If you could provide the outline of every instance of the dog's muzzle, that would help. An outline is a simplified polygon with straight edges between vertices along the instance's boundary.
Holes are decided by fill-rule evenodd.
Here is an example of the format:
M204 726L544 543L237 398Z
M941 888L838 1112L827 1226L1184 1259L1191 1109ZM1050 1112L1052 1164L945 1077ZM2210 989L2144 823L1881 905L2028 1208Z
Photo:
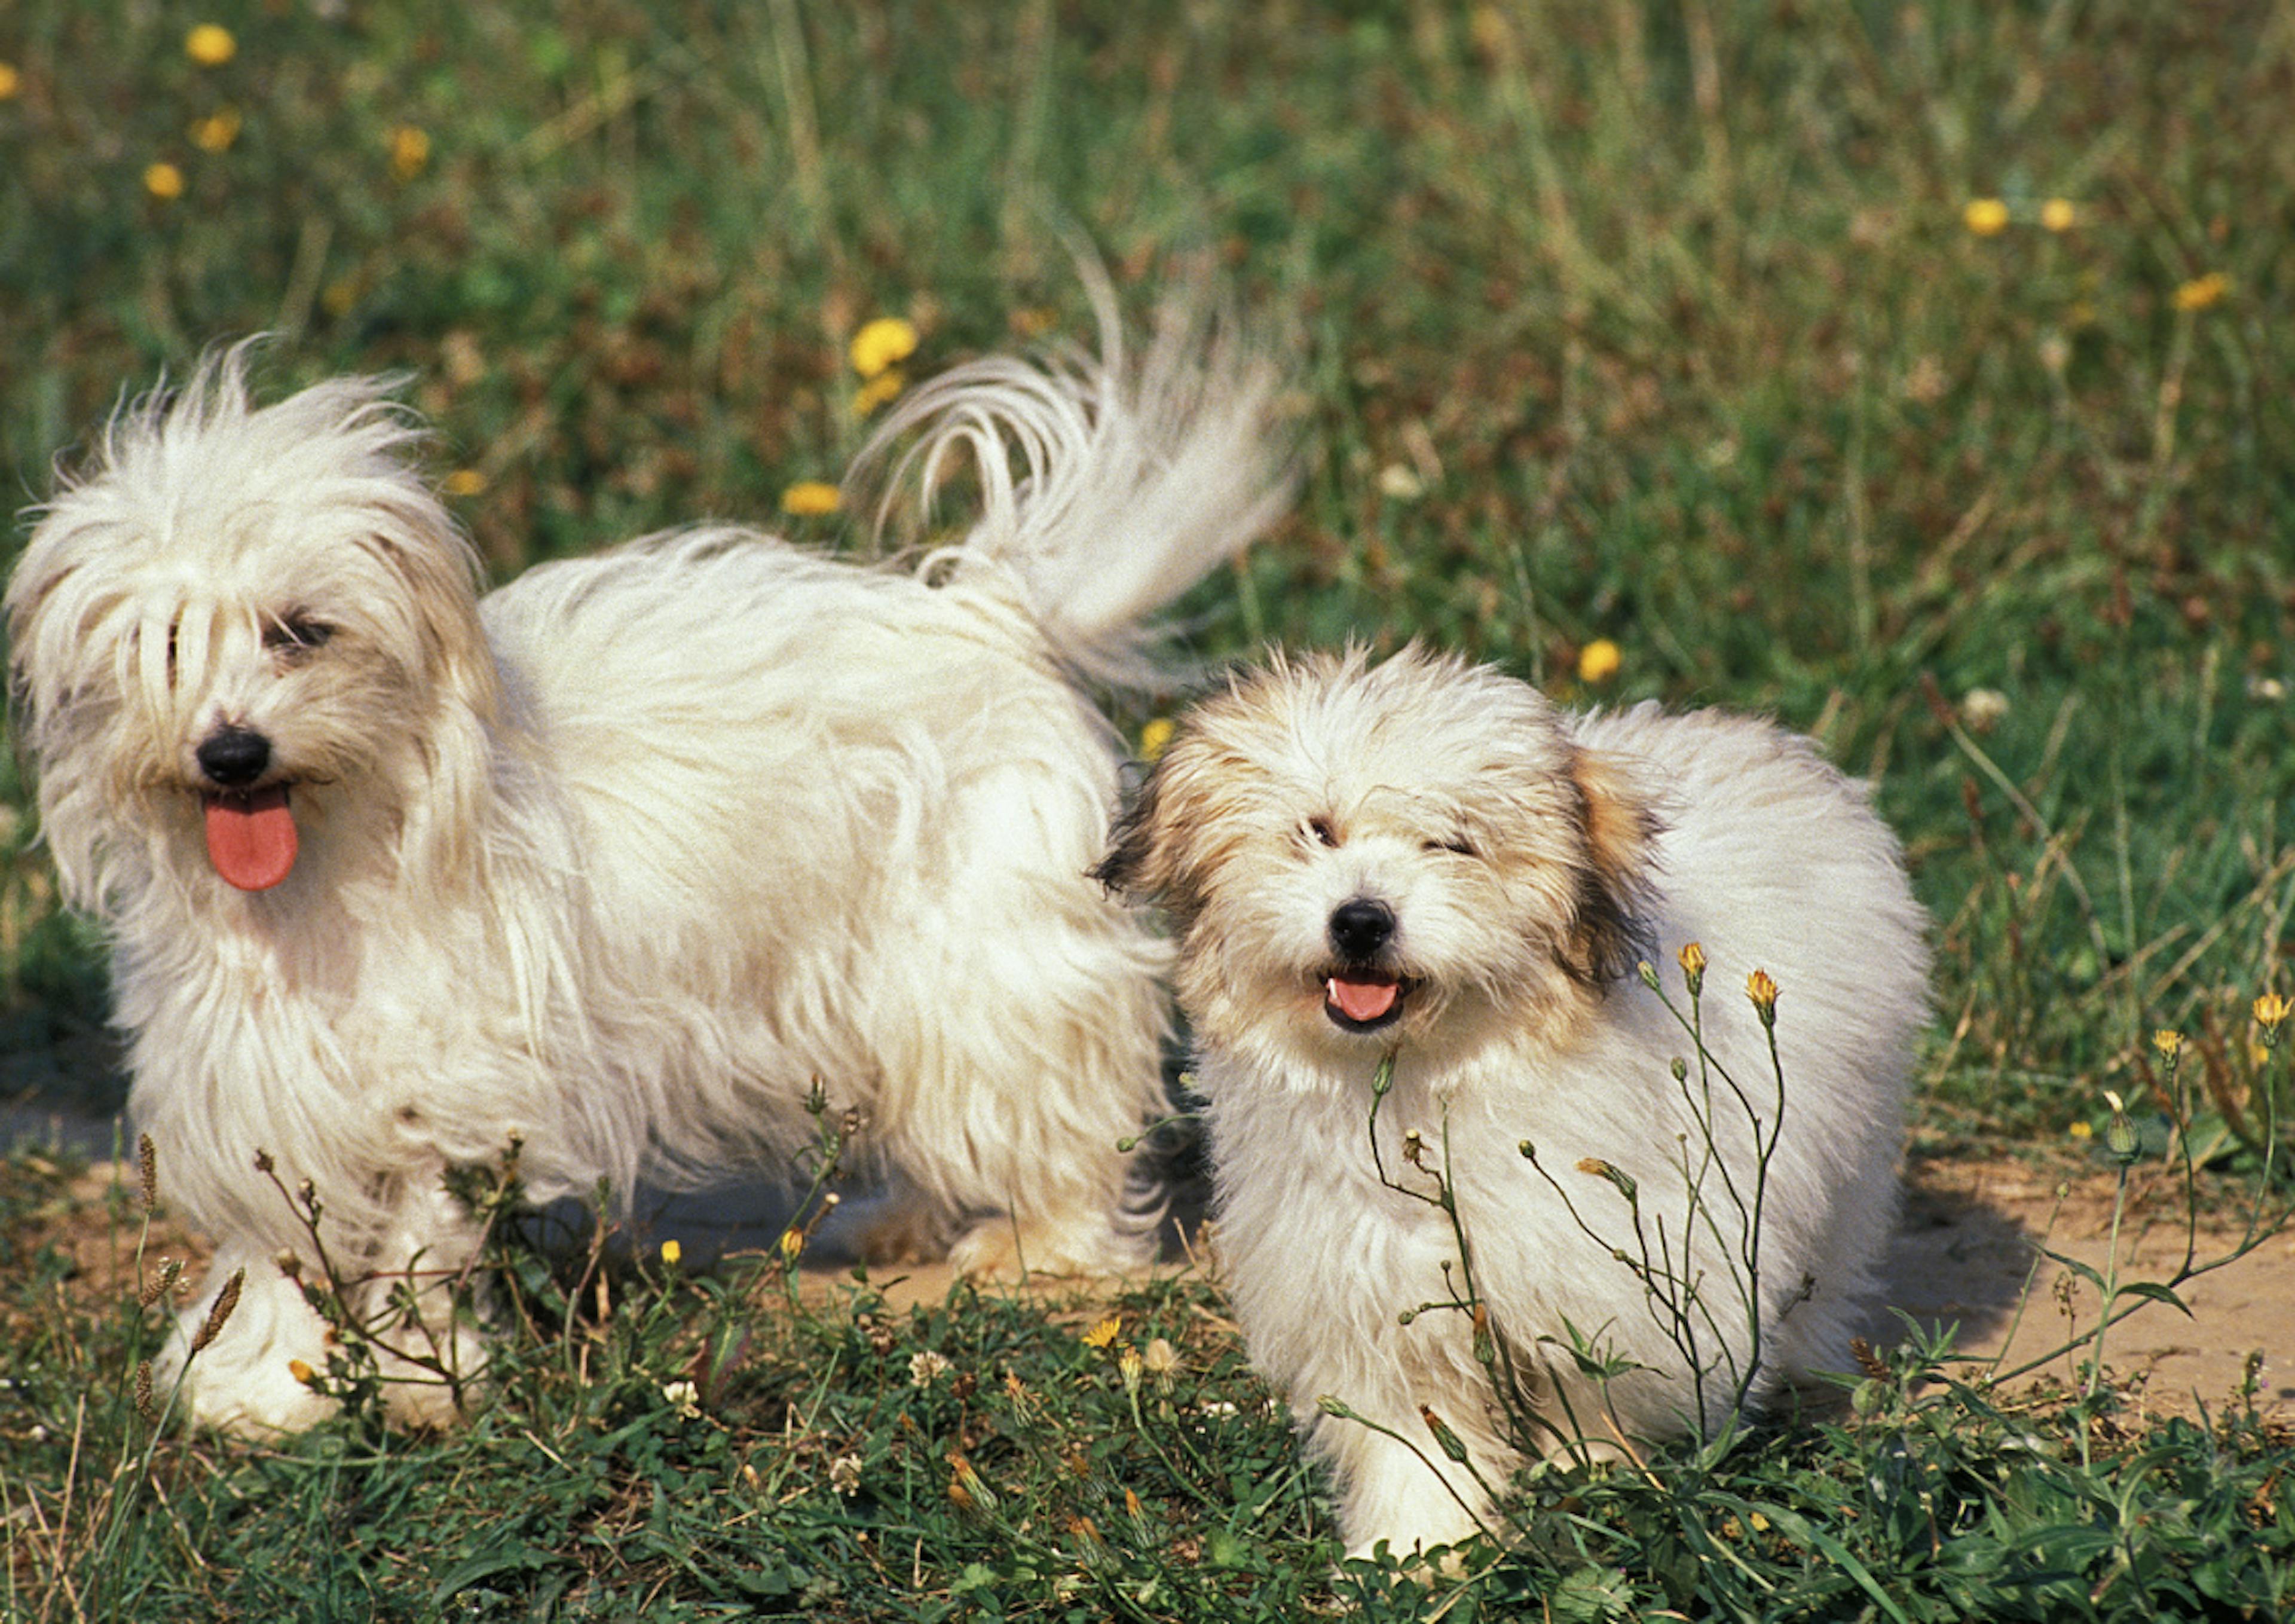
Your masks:
M1338 963L1321 975L1325 1013L1334 1024L1348 1032L1365 1033L1380 1030L1400 1018L1412 983L1383 963L1397 930L1395 915L1385 903L1360 896L1342 904L1331 915L1327 934Z
M227 725L209 736L193 751L197 764L211 787L200 789L209 861L220 877L241 891L265 891L282 882L293 868L298 851L298 837L285 783L256 787L273 763L273 750L265 735L249 729Z

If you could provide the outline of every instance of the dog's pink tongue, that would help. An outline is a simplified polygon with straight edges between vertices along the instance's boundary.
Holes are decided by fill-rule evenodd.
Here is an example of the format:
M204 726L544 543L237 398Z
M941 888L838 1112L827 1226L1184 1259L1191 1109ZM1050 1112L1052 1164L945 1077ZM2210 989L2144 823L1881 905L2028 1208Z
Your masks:
M205 835L211 864L221 877L242 891L261 891L280 884L291 869L298 854L298 834L283 785L238 796L213 795L205 800Z
M1333 976L1327 982L1327 999L1349 1019L1357 1022L1370 1022L1384 1016L1393 1006L1399 992L1398 984L1391 981L1356 982Z

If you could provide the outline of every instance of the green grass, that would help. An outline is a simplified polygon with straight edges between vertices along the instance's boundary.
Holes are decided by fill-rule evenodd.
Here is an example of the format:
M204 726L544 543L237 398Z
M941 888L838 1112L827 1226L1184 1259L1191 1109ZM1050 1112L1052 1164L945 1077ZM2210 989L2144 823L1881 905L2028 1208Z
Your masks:
M1940 926L1939 1016L1915 1130L1923 1149L2062 1150L2114 1088L2149 1119L2167 1103L2150 1032L2177 1027L2203 1112L2253 1138L2262 1080L2249 1002L2289 984L2295 838L2295 304L2283 249L2295 190L2295 29L2267 8L2148 4L1422 5L580 4L375 6L19 0L0 17L15 94L0 102L0 469L26 502L117 399L221 339L274 331L263 372L280 389L343 369L401 370L440 433L436 464L495 573L697 517L777 518L788 484L836 477L864 433L844 344L878 313L918 322L917 372L1037 331L1087 331L1058 231L1073 220L1103 249L1135 312L1174 263L1215 259L1253 311L1295 333L1315 458L1295 518L1187 606L1197 652L1418 635L1493 659L1567 696L1768 709L1874 779ZM966 1300L899 1329L978 1376L960 1404L858 1356L835 1317L748 1316L755 1342L703 1427L663 1418L654 1359L706 1333L728 1286L633 1287L674 1310L617 1386L518 1381L467 1438L427 1443L343 1429L282 1453L162 1444L106 1579L151 1616L678 1616L721 1605L857 1616L1274 1617L1335 1596L1329 1532L1197 1283L1130 1306L1125 1329L1190 1349L1189 1393L1236 1404L1202 1470L1184 1453L1188 1399L1136 1423L1106 1366L1025 1310ZM1453 1616L1552 1588L1556 1616L1617 1617L1662 1605L1742 1616L1952 1616L1954 1586L2027 1575L1964 1606L1993 1616L2108 1616L2172 1569L2198 1616L2240 1616L2197 1578L2234 1514L2261 1522L2258 1563L2289 1560L2286 1449L2240 1419L2143 1435L2082 1465L2095 1415L2002 1420L1950 1389L1735 1454L1714 1480L1554 1487L1553 1538L1500 1569ZM92 1547L33 1538L69 1483L92 1517L140 1424L118 1394L134 1312L54 1292L37 1250L9 1254L4 1435L12 1609L68 1618ZM0 1073L8 1089L117 1101L100 1053L102 944L58 911L14 764L0 764ZM1731 1497L1785 1508L1814 1531L1731 1546L1761 1581L1710 1546ZM1001 1485L1001 1521L967 1521L944 1498L949 1448ZM848 1501L817 1460L840 1439L887 1474ZM236 37L232 61L194 64L184 32L211 18ZM12 1236L55 1190L20 1165L9 1173ZM1576 658L1597 638L1622 651L1615 678L1581 684ZM228 105L240 126L218 152L191 132ZM1026 1420L1000 1384L1007 1362L1047 1407ZM1980 237L1963 208L1997 196L2011 224ZM1874 1601L1824 1539L1897 1590ZM393 163L401 126L426 135L423 161ZM159 161L179 167L182 197L146 190Z

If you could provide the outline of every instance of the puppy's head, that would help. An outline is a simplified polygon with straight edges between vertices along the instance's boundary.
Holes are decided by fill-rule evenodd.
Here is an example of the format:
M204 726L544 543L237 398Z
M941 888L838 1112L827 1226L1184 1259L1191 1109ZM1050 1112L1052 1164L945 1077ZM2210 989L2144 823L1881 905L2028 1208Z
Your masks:
M482 722L495 707L494 673L475 616L475 556L406 458L419 430L372 379L324 382L262 411L250 407L243 383L243 347L205 363L183 390L139 401L112 420L86 466L60 478L60 494L45 506L5 595L20 736L38 764L44 826L69 892L82 905L102 906L110 866L136 852L167 868L203 868L245 891L276 885L294 869L302 833L358 815L405 833L407 803L433 798L455 755L454 722Z
M1360 651L1276 661L1197 706L1183 721L1118 825L1113 850L1097 872L1114 889L1164 905L1181 939L1180 995L1199 1033L1213 1041L1269 1041L1294 1053L1326 1056L1417 1044L1454 1050L1493 1029L1566 1028L1637 956L1636 908L1648 877L1657 820L1630 764L1578 747L1560 713L1532 688L1491 670L1412 649L1376 666Z

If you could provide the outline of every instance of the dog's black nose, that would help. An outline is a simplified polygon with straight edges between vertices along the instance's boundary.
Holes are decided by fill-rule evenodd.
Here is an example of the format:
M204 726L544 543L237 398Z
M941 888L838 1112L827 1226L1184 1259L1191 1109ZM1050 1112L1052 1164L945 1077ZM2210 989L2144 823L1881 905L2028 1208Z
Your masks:
M1330 916L1329 934L1335 950L1345 959L1360 963L1374 958L1393 935L1395 920L1392 910L1384 903L1366 898L1357 898L1343 904Z
M242 728L230 727L213 735L200 746L195 754L200 768L214 784L233 788L247 786L261 776L270 762L271 747L264 734Z

